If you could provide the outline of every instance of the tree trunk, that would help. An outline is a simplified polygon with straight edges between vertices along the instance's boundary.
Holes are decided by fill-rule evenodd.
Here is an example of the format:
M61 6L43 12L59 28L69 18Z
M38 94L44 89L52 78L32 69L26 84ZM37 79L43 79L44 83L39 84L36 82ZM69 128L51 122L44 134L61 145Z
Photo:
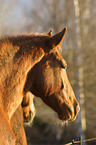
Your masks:
M76 51L76 55L77 69L78 67L77 72L77 82L78 80L77 88L77 92L76 96L79 96L80 108L80 113L77 119L77 123L79 120L80 125L78 129L79 136L83 136L84 138L84 133L82 132L86 130L86 122L85 115L84 102L85 98L84 93L83 74L83 56L82 49L83 51L82 44L82 33L81 29L82 31L81 16L80 9L79 0L74 0L75 17L76 32L77 38L77 47L75 51Z

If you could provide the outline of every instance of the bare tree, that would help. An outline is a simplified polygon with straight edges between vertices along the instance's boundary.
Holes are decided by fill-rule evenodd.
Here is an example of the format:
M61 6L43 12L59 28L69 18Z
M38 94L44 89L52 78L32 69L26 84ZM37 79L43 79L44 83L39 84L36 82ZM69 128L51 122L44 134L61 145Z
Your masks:
M15 1L11 0L10 1L8 0L0 0L0 36L11 34L13 34L20 33L21 29L22 28L24 24L23 25L24 21L24 17L23 16L22 20L17 16L19 15L15 13L17 13L16 8L17 8L18 0L13 0Z

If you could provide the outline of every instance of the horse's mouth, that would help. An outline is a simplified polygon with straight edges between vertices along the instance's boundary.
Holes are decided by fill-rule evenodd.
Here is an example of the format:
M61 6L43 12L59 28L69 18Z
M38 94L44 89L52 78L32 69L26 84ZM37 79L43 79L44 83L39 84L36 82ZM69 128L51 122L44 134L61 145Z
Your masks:
M58 118L61 120L66 121L74 121L75 120L80 109L79 104L76 108L71 110L69 107L66 112L67 113L62 113L58 114Z
M70 114L65 115L59 114L58 113L58 118L61 120L65 121L72 120L72 118Z

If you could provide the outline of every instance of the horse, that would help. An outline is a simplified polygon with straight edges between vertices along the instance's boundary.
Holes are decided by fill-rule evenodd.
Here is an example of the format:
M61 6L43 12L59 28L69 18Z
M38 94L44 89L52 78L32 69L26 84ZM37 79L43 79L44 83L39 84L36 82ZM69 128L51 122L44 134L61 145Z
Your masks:
M68 119L67 117L69 116L67 116L68 114L64 114L61 112L61 115L63 114L64 116L63 117L65 117L65 118L61 118L62 116L59 116L59 118L64 120L75 120L76 119L77 114L79 110L79 107L77 102L75 98L74 92L72 90L71 86L70 85L69 81L68 81L67 74L66 74L66 68L67 68L67 65L64 59L62 57L60 58L60 55L58 51L54 53L53 52L49 54L46 56L43 57L43 59L38 63L30 71L27 76L27 79L25 84L25 87L24 87L24 92L26 94L27 91L29 95L31 95L31 93L35 93L35 95L39 96L39 97L41 97L41 99L43 98L43 101L44 101L44 98L43 97L45 96L46 97L46 96L43 90L45 88L45 90L47 90L48 91L49 90L50 93L52 93L51 97L52 97L51 102L49 98L50 95L47 96L48 97L48 100L47 99L45 103L48 104L50 107L54 109L53 107L54 105L52 104L52 101L53 101L53 104L55 102L56 103L56 101L58 101L59 98L59 101L61 100L60 98L60 96L62 96L62 95L59 94L63 94L62 101L61 103L65 100L66 101L66 105L68 105L69 104L69 106L68 106L69 108L68 109L70 109L70 113L72 109L73 112L71 114L74 114L72 116L71 119L70 118ZM30 105L31 103L29 103L30 102L32 101L30 99L31 97L29 97L29 99L26 98L26 96L23 99L24 102L23 103L25 102L25 104L28 104L29 103ZM65 111L65 113L66 113L66 110L65 109L67 108L65 107L65 109L60 105L63 111ZM57 97L55 96L56 98L53 97L54 96L54 93L56 94L56 92L57 92L57 94L58 96ZM51 92L51 91L55 90L55 89L58 90L58 92L57 91L56 92ZM57 76L57 78L55 80L52 80L52 78L55 78L55 76ZM61 82L62 78L64 79L63 82ZM71 107L74 106L75 109L73 109ZM51 104L48 104L48 101L49 101L49 103L51 103ZM61 85L62 87L59 86L57 85ZM57 111L60 107L57 108ZM56 89L56 86L57 86L57 89ZM70 99L70 102L69 102L69 99ZM28 103L27 103L27 100L28 100ZM48 77L50 76L51 78ZM43 95L42 92L44 93ZM62 105L64 106L65 104ZM52 81L50 81L51 79ZM40 86L42 86L42 88ZM50 88L52 89L50 90ZM33 77L36 76L36 77ZM42 82L42 85L41 82ZM25 112L26 112L26 109ZM58 102L57 103L58 104Z
M24 89L24 94L27 94L27 98L26 95L24 96L22 104L25 104L24 107L29 108L31 104L31 97L28 97L34 93L38 98L38 96L49 106L56 111L60 111L58 112L60 120L75 120L78 112L79 110L78 106L78 102L76 100L74 93L70 84L67 77L66 71L67 65L64 59L63 58L61 59L59 55L60 55L58 50L57 52L53 53L53 52L43 57L41 61L36 64L29 72L27 76L27 77ZM27 113L27 118L28 116L28 109L27 111L26 108L24 113ZM49 91L51 95L48 94ZM71 111L68 113L69 109ZM52 80L52 78L55 78L55 79ZM49 99L47 101L46 97L47 98ZM57 110L56 109L56 107L58 107ZM45 99L46 101L46 102L44 101ZM44 92L47 91L46 93ZM50 99L51 96L51 101ZM63 81L62 79L63 77ZM53 91L54 89L54 93ZM45 96L46 98L44 98ZM68 108L68 112L67 110ZM56 78L55 77L56 75ZM59 102L61 103L58 103ZM33 104L32 105L33 107ZM60 106L57 106L58 105Z
M62 89L65 81L63 81L64 75L63 77L64 74L67 79L66 72L59 71L58 76L54 75L50 77L48 79L50 78L51 83L50 83L45 79L44 82L45 85L42 84L43 82L40 83L43 85L39 87L36 79L37 87L33 80L34 80L33 73L35 76L35 74L32 68L33 68L38 65L42 71L39 61L40 62L41 61L50 55L55 55L56 53L56 59L53 61L57 61L61 63L61 69L63 65L63 59L59 53L57 53L58 48L63 40L64 37L67 29L65 28L60 32L52 36L50 32L48 35L22 35L15 37L10 37L2 38L0 41L0 70L1 68L0 77L0 127L0 135L1 133L0 140L2 145L15 145L17 137L16 134L18 134L18 129L20 124L22 134L21 132L21 137L24 133L24 138L26 138L25 136L23 125L23 120L21 108L21 104L22 100L25 95L25 93L29 91L33 93L35 95L41 97L43 101L57 112L58 112L59 118L63 120L73 120L75 119L78 112L79 105L76 99L75 98L73 91L69 83L68 84L71 92L67 93L67 91L63 92L57 89ZM59 88L55 89L53 84L51 85L53 79L56 80L58 79L60 74L61 76L61 85L56 84L56 88ZM28 85L29 75L30 77L32 76L30 85ZM17 122L17 118L19 118L21 117L21 121ZM46 71L45 70L45 75L49 76ZM55 98L56 100L56 104L53 103ZM68 94L71 94L69 95L67 100L66 98ZM32 74L30 74L30 70L32 70ZM51 69L54 69L54 66L52 66ZM27 144L25 139L24 145L25 144ZM51 87L47 88L47 86L48 85ZM17 115L21 113L21 116ZM17 125L17 129L15 126L13 125ZM43 71L42 75L44 75L45 76ZM42 77L41 82L44 77ZM48 102L51 101L51 103ZM71 95L72 92L72 97ZM63 97L66 96L65 98ZM20 142L20 137L19 140Z

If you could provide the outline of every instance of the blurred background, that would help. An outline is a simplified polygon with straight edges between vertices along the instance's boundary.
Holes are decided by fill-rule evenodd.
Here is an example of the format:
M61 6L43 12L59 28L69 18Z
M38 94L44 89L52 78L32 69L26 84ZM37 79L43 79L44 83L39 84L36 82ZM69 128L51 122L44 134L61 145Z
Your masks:
M27 136L28 143L31 145L48 144L48 145L55 144L64 144L69 142L74 139L78 140L81 135L84 139L89 138L96 137L96 0L64 0L0 0L0 37L7 35L15 35L23 33L36 33L34 32L44 33L42 32L48 33L52 28L54 34L62 30L66 26L68 29L67 33L62 45L62 54L68 65L67 71L68 75L70 81L77 98L80 104L81 109L76 121L72 122L62 122L58 119L56 114L38 98L35 97L34 102L36 109L36 116L33 123L30 127L26 126L25 128ZM96 144L96 142L94 141L89 143L89 145Z

